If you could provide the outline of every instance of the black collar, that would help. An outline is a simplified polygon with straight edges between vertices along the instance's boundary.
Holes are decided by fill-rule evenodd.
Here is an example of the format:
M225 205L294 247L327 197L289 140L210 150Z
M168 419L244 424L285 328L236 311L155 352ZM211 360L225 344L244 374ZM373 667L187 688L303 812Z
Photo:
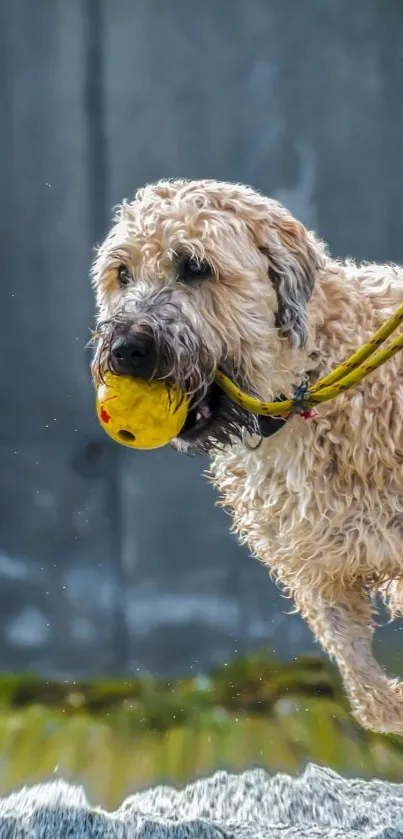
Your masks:
M258 419L259 432L263 438L267 438L272 436L282 429L287 422L287 418L281 417L259 416Z
M284 417L280 416L276 417L265 416L261 415L258 419L259 432L263 438L268 438L272 436L282 429L286 425L288 417ZM302 390L302 395L304 395L309 384L310 378L310 371L308 371L305 377L305 379L301 387L296 391L296 395L299 396L298 390ZM276 399L273 401L282 401L287 397L281 396L278 400ZM302 415L304 415L303 410L301 410Z

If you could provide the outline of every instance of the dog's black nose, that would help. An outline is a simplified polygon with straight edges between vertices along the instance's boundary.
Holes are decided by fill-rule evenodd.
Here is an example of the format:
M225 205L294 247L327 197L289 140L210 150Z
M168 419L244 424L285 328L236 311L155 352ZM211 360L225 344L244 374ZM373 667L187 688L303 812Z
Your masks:
M111 360L113 369L118 373L132 376L144 379L150 379L155 371L156 361L156 351L154 339L151 335L140 333L127 336L121 336L115 339L111 348Z

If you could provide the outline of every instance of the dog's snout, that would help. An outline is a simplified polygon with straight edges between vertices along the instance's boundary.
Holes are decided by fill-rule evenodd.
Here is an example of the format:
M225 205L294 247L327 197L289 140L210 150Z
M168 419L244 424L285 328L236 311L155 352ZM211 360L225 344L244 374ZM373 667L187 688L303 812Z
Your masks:
M152 377L155 369L156 359L156 350L155 343L152 336L144 333L140 333L127 336L121 336L115 339L111 348L111 360L113 368L117 373L129 375L141 378L147 379Z

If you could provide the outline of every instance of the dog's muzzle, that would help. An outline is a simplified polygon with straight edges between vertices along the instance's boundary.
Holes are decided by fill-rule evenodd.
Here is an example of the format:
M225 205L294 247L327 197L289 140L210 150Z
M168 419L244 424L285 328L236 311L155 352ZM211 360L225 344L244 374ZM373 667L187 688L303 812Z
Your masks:
M153 378L158 364L158 352L155 340L153 335L143 331L138 333L134 332L116 337L111 344L110 353L110 364L112 368L117 374L130 376L147 380Z

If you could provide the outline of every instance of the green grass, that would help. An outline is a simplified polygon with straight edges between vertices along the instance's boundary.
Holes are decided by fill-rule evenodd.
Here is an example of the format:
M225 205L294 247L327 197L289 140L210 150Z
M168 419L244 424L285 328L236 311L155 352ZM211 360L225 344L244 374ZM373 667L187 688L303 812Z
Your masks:
M110 807L116 807L123 797L136 789L160 782L182 783L221 768L237 771L256 765L272 771L296 772L309 760L329 766L346 775L380 776L395 781L403 781L403 739L368 734L355 724L350 715L335 674L319 659L307 659L291 664L282 664L260 657L246 661L238 661L216 672L210 679L159 683L148 680L80 685L43 683L33 678L10 677L0 680L0 790L3 794L24 784L61 776L68 780L83 784L91 801Z

